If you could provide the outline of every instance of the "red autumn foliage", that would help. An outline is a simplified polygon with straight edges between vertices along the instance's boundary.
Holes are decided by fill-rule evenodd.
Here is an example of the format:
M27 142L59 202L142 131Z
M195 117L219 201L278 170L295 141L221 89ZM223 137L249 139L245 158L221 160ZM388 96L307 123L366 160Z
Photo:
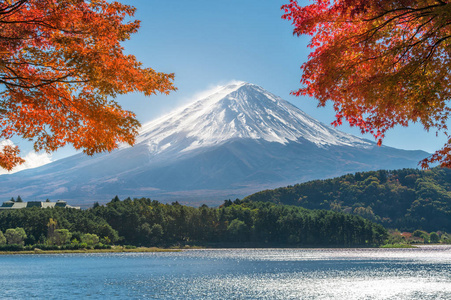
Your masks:
M126 21L133 16L135 10L133 7L105 0L5 0L0 3L0 82L2 87L0 91L0 139L9 139L15 135L34 142L35 151L53 151L69 143L90 155L99 152L113 150L121 143L133 144L140 125L132 112L124 110L114 99L117 95L133 92L141 92L148 96L157 92L166 93L175 89L171 83L175 75L156 72L150 68L146 68L132 55L125 55L121 44L140 28L139 21ZM9 170L21 161L18 148L5 147L0 155L0 166Z
M310 5L302 6L295 0L290 0L289 4L282 6L284 19L291 20L294 26L294 35L311 35L309 47L313 49L306 63L301 66L303 72L301 81L302 87L293 94L298 95L308 95L317 98L320 106L325 106L327 101L332 101L336 114L335 126L340 125L344 119L352 126L358 126L362 133L372 133L380 146L387 130L397 125L407 126L413 122L421 123L425 129L444 133L448 139L443 148L421 162L421 166L425 168L437 162L446 167L451 167L451 136L448 132L447 121L450 115L451 79L449 72L451 68L451 4L446 0L376 0L372 1L360 0L312 0Z

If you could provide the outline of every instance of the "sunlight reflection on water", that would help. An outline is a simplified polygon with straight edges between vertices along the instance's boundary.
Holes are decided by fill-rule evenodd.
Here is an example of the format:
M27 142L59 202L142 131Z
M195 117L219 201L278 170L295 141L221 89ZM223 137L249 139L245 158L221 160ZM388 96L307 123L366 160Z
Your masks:
M50 298L67 299L88 297L92 299L118 298L141 299L451 299L451 246L432 246L415 249L239 249L193 250L176 253L141 253L113 254L0 256L0 286L3 298Z

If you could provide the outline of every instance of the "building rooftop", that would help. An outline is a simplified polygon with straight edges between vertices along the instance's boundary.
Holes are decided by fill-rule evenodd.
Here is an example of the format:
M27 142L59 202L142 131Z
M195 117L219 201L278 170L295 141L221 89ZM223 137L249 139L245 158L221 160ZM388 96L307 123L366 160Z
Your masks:
M61 200L56 201L58 202L50 202L44 201L46 202L37 201L21 202L17 202L9 201L3 202L2 206L0 206L0 210L5 210L18 209L35 207L46 208L52 208L56 207L71 208L80 209L80 207L71 206L66 203L68 202Z

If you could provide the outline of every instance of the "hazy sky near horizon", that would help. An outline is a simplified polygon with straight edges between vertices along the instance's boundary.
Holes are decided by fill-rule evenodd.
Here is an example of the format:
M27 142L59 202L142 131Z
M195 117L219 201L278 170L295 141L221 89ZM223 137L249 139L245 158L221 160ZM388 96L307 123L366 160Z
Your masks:
M151 67L160 72L175 73L175 85L179 90L168 96L162 95L148 97L138 94L129 94L118 97L118 101L124 108L134 111L141 122L145 123L180 106L196 99L196 95L217 85L222 85L234 80L244 81L256 84L292 103L313 117L328 125L334 120L335 114L330 105L325 108L317 108L317 100L306 97L293 97L289 92L300 87L301 65L307 59L310 49L306 47L310 38L293 36L291 23L281 19L282 12L279 7L288 1L273 0L269 1L245 0L219 0L215 1L199 0L188 1L123 0L119 2L135 6L137 10L134 18L141 20L141 27L138 33L133 35L124 45L126 52L134 55L147 67ZM419 149L431 152L440 148L445 141L444 137L436 137L434 132L428 133L419 125L412 125L407 128L398 128L388 132L384 141L384 145L405 149ZM74 153L72 149L67 148L52 154L52 161ZM31 148L29 143L14 138L13 143L19 144L25 156ZM342 125L339 130L360 136L359 131ZM375 140L369 135L364 135L366 139Z

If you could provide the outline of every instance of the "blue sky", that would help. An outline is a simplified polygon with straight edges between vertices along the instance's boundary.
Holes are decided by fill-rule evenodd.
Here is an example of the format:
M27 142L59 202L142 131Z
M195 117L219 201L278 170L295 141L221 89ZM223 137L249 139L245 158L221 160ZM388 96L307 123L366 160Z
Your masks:
M290 91L298 89L301 75L300 67L309 54L308 37L297 37L292 35L292 25L287 21L281 19L280 6L289 1L269 0L264 1L250 0L218 0L214 1L198 0L187 1L183 0L166 1L156 0L124 0L120 2L135 6L137 10L135 17L141 21L141 30L124 44L127 53L133 54L146 66L162 72L175 73L175 83L179 90L168 96L159 95L150 97L134 94L120 96L118 100L124 108L134 111L143 124L181 105L193 100L201 92L214 86L224 84L233 80L239 80L254 83L291 102L315 118L327 124L332 123L335 114L330 106L325 108L317 108L317 100L306 97L295 97L290 95ZM389 132L384 141L384 145L405 149L421 149L430 152L440 148L445 141L444 137L437 138L434 133L427 133L418 125L413 125L408 128L398 128ZM72 154L74 150L67 148L53 154L53 160ZM15 143L22 147L25 154L30 147L26 142L14 139ZM359 131L342 125L340 130L360 136ZM373 140L369 134L363 137Z

